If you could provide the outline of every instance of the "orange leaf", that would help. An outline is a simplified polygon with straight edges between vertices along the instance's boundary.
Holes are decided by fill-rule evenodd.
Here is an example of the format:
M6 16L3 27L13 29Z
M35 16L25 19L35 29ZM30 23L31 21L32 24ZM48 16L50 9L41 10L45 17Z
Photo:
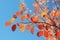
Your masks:
M27 15L27 16L29 19L31 15L30 14L29 12Z
M37 33L38 38L39 37L43 35L43 33L44 32L40 31L38 32Z
M60 11L57 11L55 14L55 16L57 19L60 14Z
M20 16L20 12L16 12L16 15L19 16Z
M32 27L30 31L33 35L34 33L34 27Z
M20 8L24 8L26 6L24 4L20 4Z
M60 32L58 32L57 31L56 36L60 36Z
M39 30L41 30L45 27L44 26L43 24L39 24L38 27Z
M48 37L49 35L47 31L44 31L44 37Z
M24 16L23 16L19 19L22 21L23 21L27 18Z
M36 16L32 16L31 18L31 22L36 23L38 22L38 17Z
M20 29L24 28L24 25L22 24L17 23L17 25Z
M23 32L24 32L24 30L25 24L21 24L20 27L20 31Z
M22 12L24 11L19 11L21 12L16 12L16 15L19 16L24 13Z
M23 32L24 32L24 28L21 28L20 31Z
M5 22L5 26L10 26L11 23L9 22Z
M42 8L41 10L40 8L40 12L43 12Z
M35 8L34 11L35 14L38 13L38 8Z
M30 25L27 25L26 28L26 30L30 30L31 26L30 28Z

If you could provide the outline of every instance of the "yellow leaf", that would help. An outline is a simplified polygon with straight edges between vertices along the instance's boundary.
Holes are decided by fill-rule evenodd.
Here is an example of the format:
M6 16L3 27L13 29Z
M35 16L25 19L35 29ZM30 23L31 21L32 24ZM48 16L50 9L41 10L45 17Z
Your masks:
M11 18L10 22L13 23L15 19L16 18Z
M24 28L23 28L19 30L22 32L24 32Z
M46 10L45 12L42 12L41 16L47 15L47 14Z

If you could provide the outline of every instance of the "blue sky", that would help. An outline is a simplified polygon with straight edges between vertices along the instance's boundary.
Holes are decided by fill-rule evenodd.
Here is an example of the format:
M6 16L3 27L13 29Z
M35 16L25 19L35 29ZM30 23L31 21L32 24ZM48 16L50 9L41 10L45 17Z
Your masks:
M36 31L38 30L35 30L35 34L33 35L28 31L26 29L24 33L20 32L19 28L17 27L16 31L14 32L11 31L11 26L9 27L7 27L3 24L7 21L10 21L11 18L13 14L14 14L18 11L20 11L19 5L20 1L21 0L0 0L0 40L45 40L43 36L39 37L36 36ZM26 3L27 8L32 9L33 11L34 7L32 5L32 3L35 1L33 0L24 0L25 5ZM50 8L51 11L53 5L52 5L48 7ZM19 22L17 18L15 22L18 21ZM48 4L49 5L52 3Z

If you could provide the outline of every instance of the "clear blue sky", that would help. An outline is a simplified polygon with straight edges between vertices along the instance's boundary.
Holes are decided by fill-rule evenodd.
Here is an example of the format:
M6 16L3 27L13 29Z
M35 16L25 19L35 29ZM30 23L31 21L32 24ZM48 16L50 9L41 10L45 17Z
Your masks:
M14 32L11 31L11 26L9 27L7 27L3 24L7 21L10 21L10 17L11 19L12 15L16 13L16 11L19 11L20 10L19 7L20 0L0 0L0 40L45 40L43 36L39 37L36 36L36 31L38 30L35 30L35 34L33 35L28 31L26 29L24 33L20 32L19 28L17 27L16 31ZM32 3L35 1L33 0L24 0L25 3L28 8L33 10L34 9L32 5ZM51 4L53 3L49 3L49 6L50 4L49 9L51 10L53 5L50 5ZM17 19L16 21L18 21Z

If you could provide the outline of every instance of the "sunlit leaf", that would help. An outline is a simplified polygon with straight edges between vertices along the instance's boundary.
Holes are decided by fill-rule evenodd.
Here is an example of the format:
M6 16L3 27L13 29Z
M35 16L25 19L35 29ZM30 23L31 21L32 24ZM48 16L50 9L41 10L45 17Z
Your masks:
M5 22L5 26L10 26L12 24L9 22Z

